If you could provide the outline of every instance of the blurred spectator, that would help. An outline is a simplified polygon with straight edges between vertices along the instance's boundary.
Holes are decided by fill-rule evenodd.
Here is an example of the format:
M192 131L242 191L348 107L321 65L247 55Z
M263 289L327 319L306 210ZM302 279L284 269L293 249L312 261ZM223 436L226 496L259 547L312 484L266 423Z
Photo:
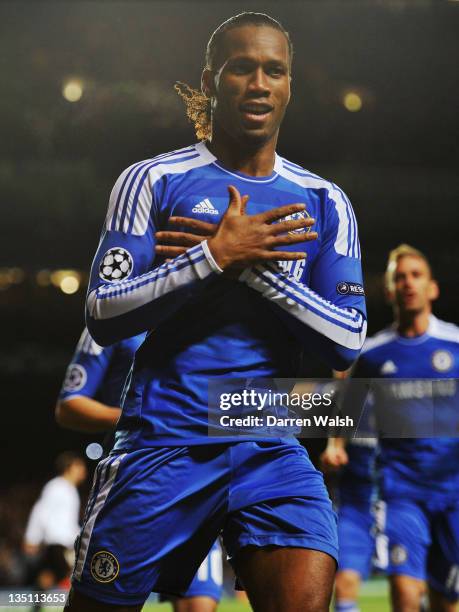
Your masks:
M56 469L58 476L50 480L44 487L30 514L24 537L23 549L29 560L31 572L30 581L38 590L46 590L54 587L66 585L73 562L73 545L79 529L80 497L77 488L87 478L87 470L84 460L76 454L69 452L64 452L56 458Z

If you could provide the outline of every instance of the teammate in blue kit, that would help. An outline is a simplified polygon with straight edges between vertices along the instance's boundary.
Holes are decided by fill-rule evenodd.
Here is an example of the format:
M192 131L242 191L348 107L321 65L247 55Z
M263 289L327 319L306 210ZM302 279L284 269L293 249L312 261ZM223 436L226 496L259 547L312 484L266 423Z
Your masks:
M358 612L357 599L361 581L368 578L376 552L375 527L375 473L374 466L377 442L374 437L352 439L347 444L343 438L331 438L321 458L325 470L340 469L337 491L338 519L339 565L335 583L335 612Z
M82 334L67 370L56 407L56 420L61 426L78 431L93 432L106 432L115 427L121 414L120 404L122 399L123 390L132 365L135 353L145 339L145 334L140 334L134 337L125 339L111 346L105 347L99 346L91 337L86 328Z
M359 612L357 601L361 581L367 579L375 561L383 561L377 557L375 532L376 486L375 463L377 448L376 432L372 417L367 419L359 421L359 435L366 437L353 438L348 441L343 438L332 437L328 441L326 449L321 455L321 461L324 471L331 472L339 470L335 496L338 512L339 567L335 581L335 612ZM335 372L333 377L342 379L347 378L349 372Z
M121 412L119 407L124 387L132 365L135 353L145 339L145 333L104 348L96 344L85 328L67 370L56 408L56 419L63 427L86 432L104 432L115 427ZM214 612L221 597L222 587L222 553L220 545L217 540L208 555L201 565L189 588L182 598L175 599L172 603L175 612Z
M405 612L419 610L427 581L432 612L454 612L459 595L459 443L459 438L408 438L391 439L383 437L380 441L379 465L381 496L386 505L385 530L389 548L389 573L393 609ZM455 379L459 378L459 327L440 321L432 315L432 303L438 296L439 291L428 262L423 254L408 245L402 245L390 253L386 274L387 292L394 306L395 324L367 341L354 373L356 377ZM405 387L406 404L418 424L424 400L419 394L419 385L413 397L407 396ZM452 380L452 384L456 390L456 381Z
M245 13L223 23L210 38L202 80L207 107L199 121L212 120L207 141L133 165L122 173L112 192L104 229L92 269L87 302L87 321L90 334L102 345L151 329L137 355L117 431L114 452L99 464L78 546L69 610L140 610L149 591L183 594L219 532L238 576L255 610L323 612L328 609L337 557L336 520L320 473L312 465L305 450L292 438L208 437L208 382L216 379L294 376L300 354L307 347L337 369L346 369L359 353L365 337L366 326L357 225L349 200L339 188L275 154L280 125L289 101L292 51L288 35L279 23L264 14ZM205 241L192 233L179 232L188 250L171 260L167 245L155 250L158 230L163 243L177 226L172 217L189 230L185 217L219 226Z

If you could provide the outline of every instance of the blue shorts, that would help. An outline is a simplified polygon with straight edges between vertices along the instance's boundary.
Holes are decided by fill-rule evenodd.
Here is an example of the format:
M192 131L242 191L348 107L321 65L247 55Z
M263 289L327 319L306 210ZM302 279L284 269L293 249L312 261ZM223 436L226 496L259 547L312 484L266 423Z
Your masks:
M218 602L220 601L222 594L223 573L222 550L219 540L216 540L209 553L201 564L191 584L183 596L184 598L199 597L208 597ZM167 601L172 599L166 595L160 595L160 601Z
M101 461L98 465L81 532L76 543L76 561L72 581L74 589L102 602L123 605L135 605L144 602L151 591L181 596L187 591L194 576L221 531L229 557L234 559L241 548L249 545L260 546L276 545L315 549L326 553L337 559L336 519L320 473L312 465L304 448L296 443L274 440L270 442L243 442L231 445L223 444L184 447L148 448L111 456Z
M373 556L375 549L375 538L373 529L375 520L371 508L371 504L365 501L359 502L353 503L343 503L339 509L338 514L339 567L339 571L350 570L357 572L363 580L367 579L371 569Z
M386 511L385 532L388 542L389 562L388 575L405 575L427 581L432 588L444 595L451 601L459 600L459 502L438 504L407 499L391 499L386 501Z

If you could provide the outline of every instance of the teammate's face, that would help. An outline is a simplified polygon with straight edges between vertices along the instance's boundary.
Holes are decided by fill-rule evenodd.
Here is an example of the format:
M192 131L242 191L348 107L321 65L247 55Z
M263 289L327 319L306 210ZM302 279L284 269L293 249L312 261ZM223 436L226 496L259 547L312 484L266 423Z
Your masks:
M398 260L397 265L393 274L393 286L391 292L391 297L401 313L413 313L430 312L432 301L438 297L438 287L435 281L432 279L430 270L426 262L422 259L418 257L406 255Z
M215 70L204 72L203 79L204 90L212 99L213 122L236 142L259 145L276 138L290 98L290 62L288 44L283 33L271 27L247 25L229 30L225 35L217 56Z

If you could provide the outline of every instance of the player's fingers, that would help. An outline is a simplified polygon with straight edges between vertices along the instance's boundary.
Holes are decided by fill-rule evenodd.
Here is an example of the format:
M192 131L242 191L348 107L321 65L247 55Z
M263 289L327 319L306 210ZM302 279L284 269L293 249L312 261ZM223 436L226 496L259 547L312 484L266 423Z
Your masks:
M305 252L300 252L278 251L266 251L262 257L263 260L270 261L292 261L305 259L307 255Z
M201 236L183 232L165 231L157 232L155 236L157 241L162 244L171 244L175 246L187 246L189 247L198 244L205 239L205 236Z
M241 201L241 215L245 215L246 213L246 209L247 203L249 200L249 196L247 195L243 195Z
M232 185L228 186L229 199L229 203L227 213L234 215L238 215L238 216L243 214L242 209L242 201L241 196L237 188Z
M309 228L315 223L315 219L309 218L304 218L293 220L280 222L271 224L268 231L271 235L275 235L279 234L293 231L299 229L305 228Z
M185 247L180 247L160 245L156 245L155 250L156 254L168 258L174 258L186 252L187 248Z
M210 223L197 219L185 217L170 217L169 222L175 225L183 226L189 228L193 230L197 233L203 235L212 235L216 232L217 224Z
M307 241L312 241L317 239L318 235L315 231L307 234L303 233L298 233L272 237L268 240L268 244L273 247L278 246L282 246L301 243Z
M270 223L277 220L289 215L293 214L297 212L301 212L305 210L305 204L300 203L296 203L279 207L260 213L256 216L261 222Z

